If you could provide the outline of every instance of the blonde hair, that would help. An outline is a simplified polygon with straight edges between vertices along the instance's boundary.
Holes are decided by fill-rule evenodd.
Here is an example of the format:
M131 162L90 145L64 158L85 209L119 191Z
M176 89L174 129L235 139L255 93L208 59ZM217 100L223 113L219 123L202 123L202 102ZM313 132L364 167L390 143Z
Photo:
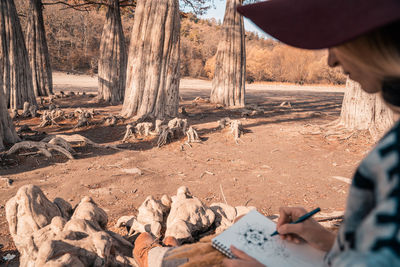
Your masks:
M355 39L337 47L336 48L349 59L376 75L383 80L400 78L400 22L395 22L395 23L385 26L361 36Z

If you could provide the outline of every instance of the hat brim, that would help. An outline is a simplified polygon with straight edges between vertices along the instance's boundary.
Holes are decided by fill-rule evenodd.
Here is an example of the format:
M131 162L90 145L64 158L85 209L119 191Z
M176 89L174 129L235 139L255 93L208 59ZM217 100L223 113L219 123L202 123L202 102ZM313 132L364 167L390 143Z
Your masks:
M318 49L327 48L340 45L372 30L396 21L400 19L400 0L394 0L295 0L271 0L263 2L240 6L237 9L239 13L248 18L269 35L289 45L301 48L310 49Z

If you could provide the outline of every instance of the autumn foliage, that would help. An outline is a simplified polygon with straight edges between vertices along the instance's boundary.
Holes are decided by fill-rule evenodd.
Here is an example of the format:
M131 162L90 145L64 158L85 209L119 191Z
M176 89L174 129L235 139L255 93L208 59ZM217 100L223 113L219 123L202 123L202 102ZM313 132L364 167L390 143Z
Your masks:
M45 6L43 14L52 66L54 70L83 73L97 73L97 67L101 34L105 17L105 11L100 9L89 12L81 12L61 7L62 6ZM258 81L270 81L300 83L320 83L341 84L345 82L345 77L339 70L327 68L327 51L307 51L290 47L271 39L260 38L257 34L249 32L246 35L246 58L247 81L251 82ZM189 13L181 22L181 75L189 77L212 79L215 63L215 56L221 32L221 23L213 19L201 19ZM133 24L133 13L123 12L122 22L127 42L129 42L131 28ZM20 14L24 13L23 0L15 0ZM24 29L26 24L22 15L21 20Z

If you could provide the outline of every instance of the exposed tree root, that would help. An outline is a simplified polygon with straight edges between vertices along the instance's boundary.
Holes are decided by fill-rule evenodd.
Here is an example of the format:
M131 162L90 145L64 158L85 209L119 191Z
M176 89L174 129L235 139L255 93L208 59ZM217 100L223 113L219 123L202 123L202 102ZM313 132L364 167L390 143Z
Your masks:
M157 142L157 146L160 147L167 144L167 142L171 141L174 137L174 131L167 126L166 125L162 125L164 126L161 126L161 134L160 134Z
M210 99L208 98L202 99L204 98L198 97L197 97L191 102L194 103L200 103L198 102L203 103L210 103Z
M187 119L174 118L168 122L168 127L173 130L176 129L181 129L182 134L185 135L186 133L187 123Z
M344 126L339 119L322 125L307 125L309 129L299 132L303 135L320 135L328 140L334 140L345 141L350 139L360 134L368 132L372 139L373 140L378 140L382 136L383 132L373 127L371 127L367 130L349 129Z
M135 138L136 138L134 125L132 124L127 124L126 127L126 132L122 140L123 143L127 141L127 140L133 136Z
M60 137L54 137L47 143L55 145L62 147L68 151L69 152L73 154L75 153L75 151L67 141Z
M161 133L161 127L164 121L165 120L159 120L158 118L155 122L155 128L153 132L150 134L155 135L160 135Z
M104 125L107 126L113 127L113 126L117 125L118 121L124 120L123 119L123 117L112 115L111 114L107 117L103 118Z
M49 111L44 111L44 112L41 117L41 122L39 126L40 127L44 127L48 126L53 125L59 126L57 122L57 121L65 119L64 115L64 111L58 108L56 108Z
M150 122L140 122L142 123L138 123L135 127L135 132L143 136L149 136L150 134L151 129L153 126L154 125Z
M181 136L187 136L188 138L187 143L190 147L190 143L195 142L201 142L201 141L196 130L191 127L187 129L188 126L187 119L175 118L168 122L168 125L163 125L164 120L157 119L154 124L151 122L143 122L144 119L131 123L126 126L126 131L124 136L121 142L125 142L132 137L136 139L137 135L144 136L158 136L157 145L159 147L165 145L172 140ZM154 131L152 129L154 125Z
M188 138L186 142L189 144L192 143L197 143L201 142L201 139L200 139L198 134L196 130L195 130L191 125L186 133L187 138Z
M288 108L292 108L291 103L289 101L285 101L283 102L278 106Z
M48 136L41 141L43 142L47 142L56 137L62 138L63 139L69 143L82 143L98 148L110 148L118 150L122 150L115 145L104 145L96 143L87 138L83 136L78 134L68 135L63 135L59 134L57 135L52 135Z
M240 140L240 136L244 134L244 130L242 124L239 120L231 120L231 119L227 117L218 121L219 127L221 129L223 129L229 125L230 127L230 132L233 134L236 144L238 144L238 140Z
M264 114L264 110L255 104L251 104L247 106L246 107L246 108L242 110L241 116L244 117L255 116Z
M87 118L84 113L81 113L79 116L77 124L73 127L74 129L82 127L89 126L90 124Z
M231 120L229 117L226 117L218 121L219 127L221 129L223 129L230 124Z
M15 145L11 147L9 151L5 154L8 156L15 153L20 150L23 149L36 149L41 153L47 157L49 158L52 157L51 151L55 150L63 154L70 159L74 159L73 155L67 150L64 148L58 145L44 142L24 141L22 142L16 143Z
M230 127L232 135L233 134L236 144L238 144L238 141L240 137L244 133L242 123L238 120L233 120L230 123Z
M26 133L37 133L37 131L33 131L28 125L22 125L17 132L19 134L21 134L25 132Z
M22 117L26 118L31 117L36 117L37 115L37 107L36 105L32 105L28 102L24 102L23 109Z

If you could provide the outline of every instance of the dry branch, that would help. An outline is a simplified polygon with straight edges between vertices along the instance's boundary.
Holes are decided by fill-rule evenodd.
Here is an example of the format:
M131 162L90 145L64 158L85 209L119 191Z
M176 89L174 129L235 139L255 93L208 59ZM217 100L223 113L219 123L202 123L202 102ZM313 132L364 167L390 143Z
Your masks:
M36 149L47 157L52 157L52 155L50 151L54 150L59 152L63 154L70 159L74 159L73 155L68 151L62 147L57 145L44 142L24 141L18 143L11 147L9 151L5 154L8 156L15 153L20 150L23 149Z

